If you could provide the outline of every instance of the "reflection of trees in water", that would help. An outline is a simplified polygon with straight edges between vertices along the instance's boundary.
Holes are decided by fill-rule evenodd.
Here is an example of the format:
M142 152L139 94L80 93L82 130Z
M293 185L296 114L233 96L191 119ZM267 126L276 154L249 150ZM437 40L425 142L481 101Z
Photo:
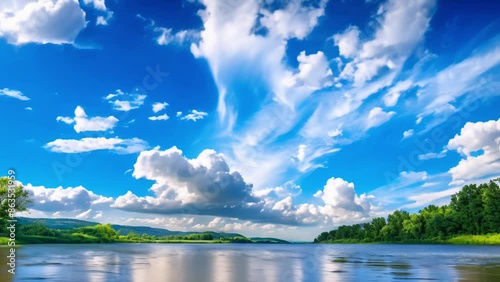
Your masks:
M496 264L486 265L459 265L455 266L457 273L457 277L462 281L500 281L500 265Z
M8 272L9 268L8 264L7 266L8 261L7 257L9 254L10 247L4 246L0 246L0 281L5 282L9 282L13 281L13 276L12 274Z

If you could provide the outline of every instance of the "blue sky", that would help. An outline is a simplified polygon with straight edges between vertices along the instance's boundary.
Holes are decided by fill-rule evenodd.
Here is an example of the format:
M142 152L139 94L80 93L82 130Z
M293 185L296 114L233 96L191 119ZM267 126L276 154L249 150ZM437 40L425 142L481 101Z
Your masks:
M248 236L272 236L295 240L311 240L320 232L340 225L364 222L402 208L413 212L430 204L445 204L464 184L483 182L500 175L499 20L499 4L494 1L372 0L317 1L225 0L145 1L65 0L3 1L0 5L0 90L2 165L3 170L15 169L17 178L35 199L29 217L66 217L105 222L160 227L175 230L206 230L238 232Z

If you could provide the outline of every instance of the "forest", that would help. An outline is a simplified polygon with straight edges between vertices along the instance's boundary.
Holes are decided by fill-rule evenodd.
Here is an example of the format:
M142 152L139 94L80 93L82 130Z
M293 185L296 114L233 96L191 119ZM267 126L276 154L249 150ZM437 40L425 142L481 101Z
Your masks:
M500 189L498 183L500 178L478 185L474 184L466 185L458 192L452 196L449 205L440 206L430 205L413 214L403 210L396 210L386 218L382 217L375 218L369 223L351 225L344 225L328 232L324 232L314 239L314 243L341 243L404 242L409 243L414 242L469 243L473 244L490 243L500 243Z

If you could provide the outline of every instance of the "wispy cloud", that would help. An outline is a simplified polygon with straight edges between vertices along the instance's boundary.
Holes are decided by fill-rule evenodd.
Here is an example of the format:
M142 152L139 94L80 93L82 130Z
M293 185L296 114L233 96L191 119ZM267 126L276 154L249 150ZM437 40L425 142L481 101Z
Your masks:
M0 89L0 95L4 95L10 97L21 100L26 101L30 100L30 98L24 95L21 91L5 88L4 89Z
M204 119L207 115L208 117L208 113L201 111L199 111L194 109L189 112L190 113L185 115L180 118L182 120L188 120L196 122L196 121Z
M137 109L144 104L144 101L147 97L147 95L136 93L125 93L119 89L112 93L111 93L104 97L105 100L108 100L109 103L112 104L114 109L120 111L124 111L126 112L135 109Z
M46 144L45 148L53 152L60 153L78 153L89 152L99 150L108 150L120 154L128 154L140 152L148 148L147 142L138 138L127 139L123 139L116 137L112 138L98 137L87 137L89 138L75 139L57 139Z

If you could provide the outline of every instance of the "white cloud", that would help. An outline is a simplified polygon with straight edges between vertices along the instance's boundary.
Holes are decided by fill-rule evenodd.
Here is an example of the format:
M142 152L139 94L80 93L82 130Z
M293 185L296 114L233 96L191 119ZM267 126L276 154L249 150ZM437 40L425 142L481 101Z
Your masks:
M77 216L74 217L77 219L83 219L81 220L88 219L90 217L92 210L93 209L88 209L88 210L82 213L77 215Z
M499 88L495 78L487 79L480 76L500 65L500 50L497 46L500 41L496 38L489 43L487 48L477 52L460 62L449 66L430 77L418 82L422 89L419 90L418 97L419 102L424 105L424 109L419 113L419 120L430 115L436 116L443 115L449 116L462 108L457 109L449 103L452 103L464 95L464 101L463 105L468 105L467 101L473 100L477 101L485 97L499 95Z
M449 172L452 176L453 184L461 184L467 181L479 179L486 177L495 177L500 175L500 119L483 122L467 122L461 130L460 134L458 134L448 142L447 150L455 150L463 156L458 165L450 169ZM479 153L477 156L473 153Z
M360 32L357 26L351 26L342 33L334 35L333 38L336 46L338 46L340 55L346 58L354 58L359 51L359 38Z
M109 150L121 154L129 154L144 151L148 146L146 142L138 138L126 139L121 139L117 137L110 138L99 137L95 138L83 138L78 140L74 139L57 139L46 144L45 148L53 152L62 153L77 153L88 152L98 150Z
M134 168L133 176L138 179L143 178L155 181L151 189L155 196L138 197L130 191L123 195L118 197L112 207L140 213L179 214L193 214L244 219L259 222L290 224L302 224L291 202L291 197L280 204L273 200L270 192L260 197L252 193L252 185L246 182L239 172L231 170L222 155L212 150L205 150L194 159L187 159L178 148L174 147L163 151L158 148L140 153ZM287 192L276 189L273 192L284 196ZM301 188L292 188L297 191Z
M30 43L40 43L44 44L48 43L57 44L72 44L80 31L86 27L85 12L81 9L77 0L55 0L51 1L43 0L21 0L19 1L3 1L0 5L0 37L5 37L10 44L19 45Z
M280 86L286 70L282 63L285 53L286 40L293 38L304 39L316 25L319 17L323 15L326 1L320 1L318 7L309 6L295 1L289 2L281 8L271 12L264 7L261 2L252 0L245 0L233 3L229 1L220 2L211 0L203 0L202 3L206 8L198 12L203 21L204 29L200 34L201 38L200 42L191 44L191 51L195 56L207 58L219 90L218 114L221 120L230 123L235 119L233 106L229 104L228 96L234 96L232 92L226 92L233 77L224 75L234 70L238 69L238 65L251 65L256 72L261 74L270 85ZM256 23L269 32L266 36L257 35L255 27ZM288 98L282 93L275 93L283 102Z
M166 114L162 114L164 115L154 116L152 116L148 117L148 119L153 121L168 120L169 118L170 117Z
M185 43L190 43L199 41L200 36L199 31L191 29L181 30L175 33L172 28L168 28L159 26L157 26L154 20L145 17L140 14L137 14L136 17L148 23L145 29L151 30L156 35L155 40L158 45L168 45L174 43L181 45Z
M272 36L284 38L292 38L303 39L311 32L318 22L318 18L324 15L324 11L327 1L323 0L318 3L318 8L312 8L305 5L299 1L292 1L283 9L279 9L272 12L265 9L260 11L263 15L259 22L268 29Z
M288 92L287 98L295 103L301 101L314 91L333 85L332 77L333 73L330 68L328 60L323 52L319 51L315 54L306 55L305 51L301 51L297 58L298 64L298 69L294 75L291 71L288 71L281 81L283 88L277 88L274 90L283 93Z
M208 223L207 227L210 228L214 228L223 223L224 223L224 221L221 217L217 217L212 220L212 221Z
M170 230L177 230L181 229L183 230L192 225L194 221L194 217L167 217L163 217L147 218L130 218L126 220L127 224L135 225L148 226L155 226L163 228L166 228Z
M105 4L105 0L83 0L83 2L87 5L92 5L95 9L103 11L106 11L107 9L106 5Z
M102 211L98 211L94 214L96 215L92 218L94 219L98 219L102 218L103 214L103 213Z
M316 192L314 196L323 200L325 206L319 206L316 208L311 205L303 204L299 210L299 214L302 207L302 213L306 214L308 213L313 216L318 215L324 216L324 223L331 222L335 224L359 222L365 221L374 216L378 209L371 203L373 196L364 194L358 196L354 188L354 184L346 181L340 178L331 177L327 182L322 191Z
M153 31L159 35L156 39L156 43L159 45L168 45L174 43L181 45L187 42L190 43L198 40L199 36L199 32L194 30L183 30L173 33L172 28L157 27L153 27Z
M446 156L447 150L443 150L439 153L435 153L433 152L422 154L421 153L418 157L419 160L427 160L431 159L442 158Z
M57 121L61 121L67 124L74 124L74 130L78 133L88 131L105 131L113 129L118 121L118 119L113 116L103 117L96 117L88 118L84 110L81 106L77 106L74 112L75 116L74 118L58 116L56 119Z
M21 100L26 101L30 100L30 98L24 95L21 91L5 88L4 89L0 89L0 95L3 95L11 97L17 99Z
M96 22L96 26L100 25L105 26L109 24L109 20L113 17L113 12L108 10L107 6L106 8L105 0L83 0L84 4L88 6L93 6L94 9L101 15L97 16Z
M182 111L178 111L177 113L176 111L176 117L180 117L182 115Z
M288 210L292 209L293 205L293 201L291 196L289 196L285 198L275 203L275 204L272 209L273 210L285 211Z
M110 11L109 11L105 13L105 15L98 16L96 20L96 26L100 26L99 25L103 26L107 26L109 24L109 20L112 18L114 13Z
M370 111L366 120L366 128L368 129L373 127L377 127L386 122L393 116L396 114L394 111L386 112L384 112L382 108L378 107L376 107L371 110Z
M209 115L208 114L208 113L201 111L199 111L194 109L190 111L190 113L182 117L181 116L181 120L190 120L195 122L198 120L200 120Z
M114 109L120 111L128 111L139 108L140 106L144 104L144 101L147 97L147 95L134 93L125 93L119 89L103 98L106 100L111 104L112 104Z
M413 136L414 132L414 130L413 129L409 129L409 130L403 132L403 139L409 138L409 137Z
M303 144L302 144L300 145L299 145L297 154L297 158L300 162L304 161L306 150L307 146Z
M33 110L32 107L26 107L25 110L32 111Z
M104 206L108 205L113 202L113 198L97 195L81 186L64 188L63 187L51 188L47 188L43 186L35 186L28 184L23 187L29 194L33 202L32 206L29 208L35 210L49 212L53 212L57 211L62 212L78 212L75 215L81 214L82 217L90 214L89 210L93 207Z
M455 194L461 190L461 187L455 187L453 188L452 188L440 191L423 193L417 195L413 195L408 197L409 200L414 201L414 203L408 204L403 207L408 209L425 206L429 205L436 200L451 196L451 195Z
M404 80L406 81L401 81L399 82L394 86L384 95L383 99L385 106L390 107L392 107L396 105L402 92L407 91L412 85L412 81L410 80Z
M152 109L154 113L158 113L160 111L164 110L169 104L166 102L157 102L152 105Z
M406 4L396 0L390 0L380 5L377 15L377 21L380 26L376 31L373 39L363 42L359 42L359 31L357 27L350 26L347 30L340 34L334 35L334 39L339 48L340 54L345 57L354 59L345 65L340 77L344 79L354 80L354 86L360 86L376 77L382 69L387 69L393 71L398 71L414 49L423 38L428 28L430 20L435 4L435 0L430 0L414 1ZM397 100L398 92L394 92L386 98L388 105L396 104Z

